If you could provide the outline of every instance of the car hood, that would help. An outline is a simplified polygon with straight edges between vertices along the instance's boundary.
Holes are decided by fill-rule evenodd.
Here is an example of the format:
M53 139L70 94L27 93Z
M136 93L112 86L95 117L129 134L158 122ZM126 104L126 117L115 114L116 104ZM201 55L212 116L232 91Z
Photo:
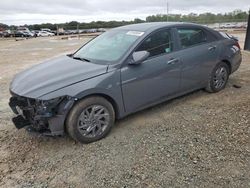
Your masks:
M83 61L77 60L67 56L62 56L46 62L39 64L28 69L16 75L12 82L10 86L10 91L18 95L27 97L32 98L37 98L46 94L52 92L61 88L66 87L75 83L83 81L97 76L106 73L109 65L100 65Z

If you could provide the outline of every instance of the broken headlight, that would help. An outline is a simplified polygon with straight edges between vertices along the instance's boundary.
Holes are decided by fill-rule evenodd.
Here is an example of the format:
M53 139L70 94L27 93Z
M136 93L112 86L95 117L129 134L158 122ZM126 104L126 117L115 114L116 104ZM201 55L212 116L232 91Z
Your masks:
M55 113L57 113L57 109L60 104L65 98L66 97L59 97L54 99L48 100L36 100L36 108L37 114L44 114L51 115Z

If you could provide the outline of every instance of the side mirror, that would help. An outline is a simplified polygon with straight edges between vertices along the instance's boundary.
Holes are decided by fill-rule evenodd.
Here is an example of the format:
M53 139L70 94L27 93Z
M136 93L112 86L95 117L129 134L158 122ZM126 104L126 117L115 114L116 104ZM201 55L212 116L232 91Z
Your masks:
M141 63L149 57L150 53L147 51L137 51L139 52L134 52L132 55L132 59L129 64L134 65L139 64Z

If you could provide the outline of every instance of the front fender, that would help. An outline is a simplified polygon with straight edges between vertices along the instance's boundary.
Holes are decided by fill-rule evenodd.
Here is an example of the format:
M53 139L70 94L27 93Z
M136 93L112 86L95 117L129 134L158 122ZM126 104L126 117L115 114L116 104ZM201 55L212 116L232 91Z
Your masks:
M75 83L71 85L57 90L49 93L38 98L42 100L47 100L55 98L62 96L68 96L80 99L90 95L102 95L107 96L112 99L115 103L117 108L118 114L118 118L122 116L125 112L123 103L121 87L120 82L120 70L118 69L113 71L81 82Z

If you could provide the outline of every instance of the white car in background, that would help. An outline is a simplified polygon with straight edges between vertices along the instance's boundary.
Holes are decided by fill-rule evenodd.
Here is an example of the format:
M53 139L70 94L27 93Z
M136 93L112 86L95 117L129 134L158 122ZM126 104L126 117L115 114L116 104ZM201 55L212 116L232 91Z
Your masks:
M50 36L55 36L55 34L47 31L39 31L37 34L37 36L47 37Z
M225 29L229 29L236 28L236 23L223 23L225 24L221 24L220 27L221 28Z

